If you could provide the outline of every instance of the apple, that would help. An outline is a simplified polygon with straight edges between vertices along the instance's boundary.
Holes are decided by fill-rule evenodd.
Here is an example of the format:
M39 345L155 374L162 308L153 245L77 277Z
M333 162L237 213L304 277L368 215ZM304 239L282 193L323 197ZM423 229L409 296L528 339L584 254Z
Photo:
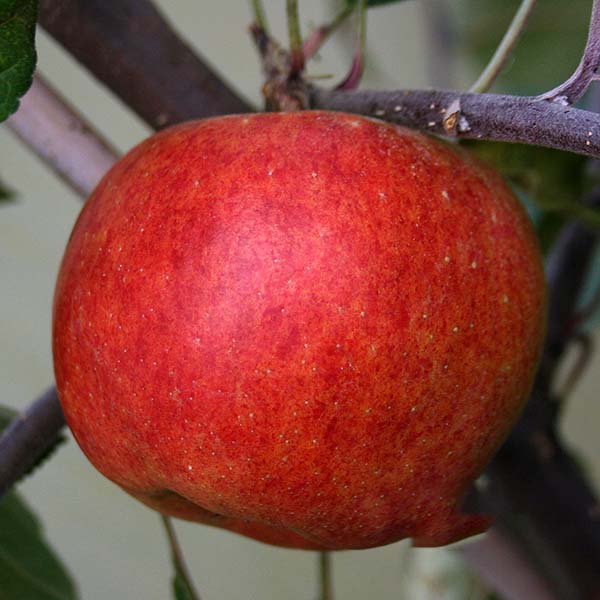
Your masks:
M56 285L53 320L53 347L57 385L66 419L84 453L103 474L140 501L162 513L218 526L267 542L290 547L332 549L367 548L410 537L417 546L439 546L485 530L490 520L484 515L461 513L462 498L508 433L528 397L544 332L545 288L539 249L526 215L499 175L466 153L420 133L350 114L307 111L229 116L181 124L154 135L129 152L105 176L83 208L68 243Z

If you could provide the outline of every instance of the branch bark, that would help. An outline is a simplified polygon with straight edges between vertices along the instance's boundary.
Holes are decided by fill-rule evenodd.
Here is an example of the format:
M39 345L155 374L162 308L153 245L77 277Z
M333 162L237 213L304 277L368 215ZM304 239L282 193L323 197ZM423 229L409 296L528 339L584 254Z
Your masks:
M85 122L67 102L58 95L40 75L36 74L30 89L22 99L19 110L7 120L7 126L77 193L86 198L103 175L117 159L118 155L117 151Z
M478 139L521 143L565 150L600 159L600 114L529 97L489 94L476 94L453 91L423 90L375 91L370 90L352 91L329 91L313 88L311 96L311 108L350 112L379 118L401 125L459 139Z
M44 29L153 128L157 129L186 120L232 113L248 112L253 109L190 49L178 36L149 0L41 0L39 6L39 20Z
M56 389L52 387L47 390L20 416L15 418L4 431L0 437L0 497L21 477L55 444L65 423L63 414L57 396Z
M19 109L7 122L9 128L55 172L84 199L90 194L100 179L118 158L117 152L54 90L47 84L41 75L37 74L30 89L21 101ZM56 441L65 422L56 389L51 386L23 415L18 417L5 429L0 438L0 497L32 467Z

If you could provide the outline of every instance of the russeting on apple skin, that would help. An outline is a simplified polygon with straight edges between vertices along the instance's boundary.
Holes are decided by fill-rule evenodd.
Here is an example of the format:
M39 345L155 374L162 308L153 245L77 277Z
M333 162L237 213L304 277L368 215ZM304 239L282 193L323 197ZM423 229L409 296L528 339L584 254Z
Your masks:
M85 204L66 248L56 287L53 320L53 347L58 390L68 424L89 460L106 476L142 502L163 513L222 527L273 544L302 548L344 549L373 547L409 537L420 546L442 545L485 530L488 518L459 512L463 495L507 435L529 394L544 331L545 287L539 250L527 217L499 175L469 155L419 133L355 115L308 111L230 116L186 123L163 131L140 143L111 169Z

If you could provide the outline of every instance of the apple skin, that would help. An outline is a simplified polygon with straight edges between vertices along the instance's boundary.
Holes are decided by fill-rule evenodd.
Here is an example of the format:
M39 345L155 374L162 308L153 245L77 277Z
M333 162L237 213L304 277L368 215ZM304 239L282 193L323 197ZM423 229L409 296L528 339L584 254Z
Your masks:
M443 545L485 530L488 517L460 513L462 497L507 435L528 397L544 333L545 287L538 245L526 215L499 175L470 156L422 134L366 118L339 113L308 112L238 115L186 123L160 132L138 145L109 171L85 205L71 235L57 281L53 320L53 346L56 380L66 419L85 455L107 477L152 508L166 514L219 526L271 543L296 548L350 549L378 546L409 537L420 546Z

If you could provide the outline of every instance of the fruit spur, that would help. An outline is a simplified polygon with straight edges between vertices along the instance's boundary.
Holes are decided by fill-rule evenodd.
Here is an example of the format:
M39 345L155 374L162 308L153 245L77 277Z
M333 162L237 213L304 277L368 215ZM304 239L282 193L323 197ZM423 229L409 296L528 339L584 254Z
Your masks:
M419 546L440 546L484 531L489 517L461 512L464 495L506 437L529 395L544 333L545 286L538 244L525 212L498 173L465 152L426 135L372 119L341 113L305 111L229 116L184 123L159 132L129 151L104 177L83 208L67 246L57 282L53 318L53 347L57 387L67 421L80 447L99 471L141 502L165 514L218 526L270 543L305 549L352 549L374 547L410 537Z

